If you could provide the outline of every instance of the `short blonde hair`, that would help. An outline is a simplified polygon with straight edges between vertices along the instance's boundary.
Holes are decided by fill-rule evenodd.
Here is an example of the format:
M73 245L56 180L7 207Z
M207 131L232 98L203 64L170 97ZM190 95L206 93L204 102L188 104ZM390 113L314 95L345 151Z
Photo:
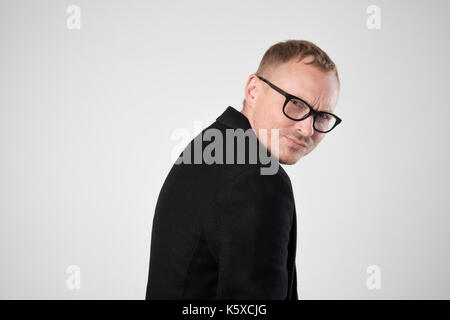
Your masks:
M306 64L315 66L325 72L334 72L339 86L340 88L340 81L336 65L325 52L312 42L305 40L285 40L287 41L277 43L273 45L265 52L257 70L256 74L263 76L269 70L294 58L298 58L298 62L311 55L314 59ZM242 104L245 108L245 97Z

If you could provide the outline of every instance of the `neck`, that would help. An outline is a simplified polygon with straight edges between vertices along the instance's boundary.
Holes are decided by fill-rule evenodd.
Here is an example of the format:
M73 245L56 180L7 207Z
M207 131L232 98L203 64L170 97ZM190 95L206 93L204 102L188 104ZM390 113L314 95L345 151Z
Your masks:
M251 114L248 109L249 108L244 107L243 108L240 112L247 118L252 128L253 130L254 128L254 127Z

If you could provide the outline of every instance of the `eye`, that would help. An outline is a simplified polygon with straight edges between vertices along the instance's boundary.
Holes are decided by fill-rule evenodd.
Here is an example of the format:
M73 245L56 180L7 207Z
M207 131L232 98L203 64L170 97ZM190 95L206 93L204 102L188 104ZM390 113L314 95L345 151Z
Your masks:
M302 101L295 99L293 99L291 100L293 104L297 107L306 108L305 102L304 104Z

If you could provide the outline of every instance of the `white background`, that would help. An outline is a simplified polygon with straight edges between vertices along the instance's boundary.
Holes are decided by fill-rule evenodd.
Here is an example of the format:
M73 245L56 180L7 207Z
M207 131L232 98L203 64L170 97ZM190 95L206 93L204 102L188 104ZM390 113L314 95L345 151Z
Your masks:
M283 166L291 177L298 214L297 270L299 299L450 299L449 170L449 61L450 1L298 1L105 1L10 1L0 0L0 299L144 299L147 280L152 219L159 191L171 165L171 152L178 142L171 140L171 134L180 127L193 132L196 120L207 126L230 105L241 111L245 81L255 71L266 49L276 42L292 39L310 40L326 51L338 66L342 87L336 112L344 121L309 155L293 166ZM66 8L73 3L81 8L81 30L68 30ZM381 272L381 290L369 290L366 284L369 265L379 265ZM81 269L81 289L68 290L66 268L75 264ZM381 30L367 29L368 6L377 5L381 10Z

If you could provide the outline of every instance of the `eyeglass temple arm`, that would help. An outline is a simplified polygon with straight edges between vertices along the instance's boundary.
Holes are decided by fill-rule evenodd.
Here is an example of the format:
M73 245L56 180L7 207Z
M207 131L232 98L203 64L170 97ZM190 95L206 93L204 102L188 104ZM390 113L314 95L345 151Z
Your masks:
M270 86L270 87L278 92L284 96L290 95L288 93L281 89L277 87L264 78L258 75L256 76L259 78Z

